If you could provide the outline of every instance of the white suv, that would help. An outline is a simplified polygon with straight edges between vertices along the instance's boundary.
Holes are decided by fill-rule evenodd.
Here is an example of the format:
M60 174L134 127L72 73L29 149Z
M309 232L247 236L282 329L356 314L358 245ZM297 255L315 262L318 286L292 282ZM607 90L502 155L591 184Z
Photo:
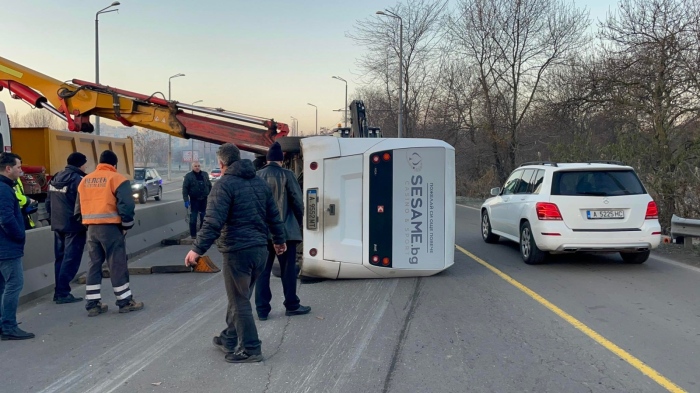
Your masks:
M481 207L481 229L483 241L494 244L501 237L520 243L521 256L527 265L543 263L548 253L601 252L618 252L626 263L643 263L648 259L651 249L658 247L661 237L657 206L645 189L632 167L616 162L570 163L535 162L523 164L512 173L502 188L497 187L491 190L493 197L486 200Z

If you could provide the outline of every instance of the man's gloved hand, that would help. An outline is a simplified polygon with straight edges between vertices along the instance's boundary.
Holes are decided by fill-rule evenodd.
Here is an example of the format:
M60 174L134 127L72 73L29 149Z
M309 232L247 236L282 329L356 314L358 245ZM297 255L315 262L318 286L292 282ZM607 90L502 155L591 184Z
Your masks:
M184 205L187 210L190 206L190 202L189 201L185 201L184 204Z

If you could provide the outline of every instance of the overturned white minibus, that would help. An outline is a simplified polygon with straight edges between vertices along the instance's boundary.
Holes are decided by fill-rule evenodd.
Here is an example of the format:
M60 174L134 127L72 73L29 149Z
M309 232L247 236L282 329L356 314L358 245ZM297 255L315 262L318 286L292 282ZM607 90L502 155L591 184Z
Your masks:
M300 139L303 158L303 191L305 199L305 213L302 275L334 279L428 276L441 272L454 264L455 230L455 159L454 148L443 141L428 139L337 138L320 136Z

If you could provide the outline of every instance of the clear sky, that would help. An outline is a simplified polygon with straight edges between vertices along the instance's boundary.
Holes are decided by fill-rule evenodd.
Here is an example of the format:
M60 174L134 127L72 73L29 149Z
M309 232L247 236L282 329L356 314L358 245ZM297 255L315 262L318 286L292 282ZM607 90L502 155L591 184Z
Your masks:
M172 80L172 99L187 103L203 100L200 104L274 119L291 125L291 116L297 117L302 132L313 133L315 126L315 109L306 103L318 105L318 127L334 127L342 118L342 114L333 110L344 108L345 84L330 77L336 74L348 81L349 102L361 77L357 62L364 50L346 36L358 22L372 16L376 11L398 4L391 0L268 0L254 1L228 0L120 0L119 11L99 15L100 83L146 94L159 91L168 96L168 77L180 73L187 75ZM79 79L95 81L95 13L110 4L112 0L0 0L3 18L0 24L0 56L61 80ZM575 4L589 8L592 19L604 16L612 1L590 0ZM8 107L8 112L27 113L27 105L15 101L3 90L0 98Z

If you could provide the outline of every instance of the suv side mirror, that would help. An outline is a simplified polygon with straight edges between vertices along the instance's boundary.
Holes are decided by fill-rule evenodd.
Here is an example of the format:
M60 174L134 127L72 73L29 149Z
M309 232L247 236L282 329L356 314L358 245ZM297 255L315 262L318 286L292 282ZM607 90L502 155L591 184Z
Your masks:
M154 179L153 178L152 176L147 176L149 177L146 177L145 181L149 181Z
M500 194L501 190L501 188L499 187L494 187L496 188L492 188L490 191L491 196L496 196Z

